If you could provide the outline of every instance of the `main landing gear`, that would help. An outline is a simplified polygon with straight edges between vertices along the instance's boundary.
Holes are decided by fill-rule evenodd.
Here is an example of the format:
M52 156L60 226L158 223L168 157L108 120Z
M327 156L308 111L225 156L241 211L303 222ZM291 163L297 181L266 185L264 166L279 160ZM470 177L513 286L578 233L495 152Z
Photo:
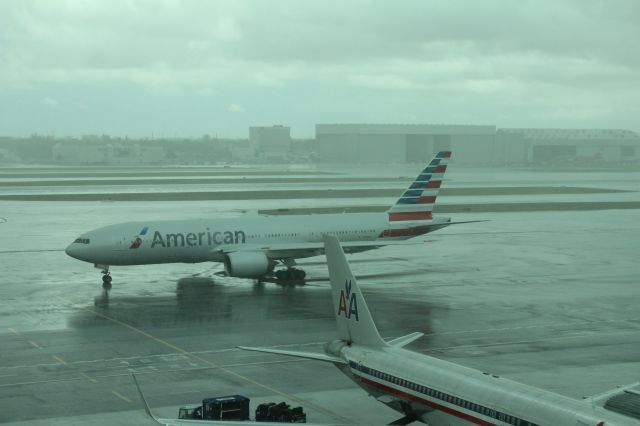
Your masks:
M286 265L286 269L282 269L274 272L274 274L277 280L285 282L288 281L303 281L306 276L306 272L303 270L295 268L296 264L295 259L290 258L281 259L282 264Z
M278 280L283 281L296 281L303 280L306 276L306 271L294 268L288 268L286 269L279 270L275 272L275 276Z

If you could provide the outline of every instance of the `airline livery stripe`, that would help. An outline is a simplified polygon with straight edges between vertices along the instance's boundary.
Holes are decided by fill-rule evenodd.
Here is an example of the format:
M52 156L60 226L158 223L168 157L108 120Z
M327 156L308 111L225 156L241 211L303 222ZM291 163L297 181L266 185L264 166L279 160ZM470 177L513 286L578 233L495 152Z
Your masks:
M418 193L412 196L404 196L404 193L401 199L407 198L406 199L425 197L423 196L434 196L434 197L438 195L438 190L434 188L425 188Z
M412 197L420 197L422 194L422 189L411 189L404 192L401 198Z
M479 425L494 425L494 424L473 415L427 399L422 396L418 396L403 390L399 390L386 384L370 379L359 374L360 372L378 379L403 388L409 391L420 394L469 411L473 411L485 417L495 419L502 422L520 426L540 426L536 424L509 414L504 413L444 392L379 371L349 360L349 364L355 377L365 383L395 394L407 399L415 401Z
M431 181L427 184L427 188L440 188L441 184L441 181Z
M412 183L409 189L413 189L415 187L420 187L424 188L426 184L430 181L435 180L442 180L445 173L435 173L435 171L432 173L427 173L419 175Z
M363 382L370 385L399 396L405 399L414 401L420 403L429 407L463 419L475 424L485 426L495 426L495 424L468 414L445 406L411 394L404 392L383 384L358 375L354 375Z
M410 203L400 202L394 206L390 213L409 212L419 212L432 211L435 204L416 204L417 199L416 199Z
M421 195L424 196L437 196L439 191L438 189L424 189Z
M450 158L451 156L451 151L441 151L435 156L438 158Z
M391 212L389 214L389 221L397 221L420 220L431 220L432 216L431 212L422 211L420 212L399 212L395 213Z
M420 197L417 203L418 204L434 204L436 200L436 196L423 196L421 197Z
M437 167L439 162L434 164L433 163L431 164L422 171L422 175L423 174L435 173Z
M428 231L429 226L420 226L418 227L407 228L397 229L387 229L380 233L379 237L398 237L411 236L422 235Z
M422 210L420 211L432 210L433 206L435 202L435 197L432 196L428 197L404 197L398 200L397 204L393 207L393 212L400 211L409 211ZM407 207L419 207L416 209L407 209L409 210L398 209L402 206Z

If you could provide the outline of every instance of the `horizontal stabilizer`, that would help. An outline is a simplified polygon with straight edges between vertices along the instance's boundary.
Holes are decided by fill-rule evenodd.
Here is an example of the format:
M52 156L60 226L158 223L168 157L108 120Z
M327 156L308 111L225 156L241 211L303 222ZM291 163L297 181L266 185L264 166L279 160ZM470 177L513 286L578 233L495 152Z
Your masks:
M387 342L389 345L401 348L422 337L425 334L421 332L415 332L410 334L393 339Z
M448 225L462 224L475 223L483 222L487 222L490 220L472 220L468 221L461 221L451 222L445 223Z
M326 354L294 351L290 351L274 349L263 348L257 347L252 347L238 346L238 348L245 350L252 351L283 355L301 358L316 360L340 364L348 364L344 359Z

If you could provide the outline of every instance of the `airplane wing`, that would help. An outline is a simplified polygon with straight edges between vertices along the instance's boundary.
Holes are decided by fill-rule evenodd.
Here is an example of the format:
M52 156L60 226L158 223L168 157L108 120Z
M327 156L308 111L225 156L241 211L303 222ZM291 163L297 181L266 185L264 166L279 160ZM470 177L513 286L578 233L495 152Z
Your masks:
M266 253L267 257L274 259L306 257L324 254L324 244L321 242L314 242L300 243L296 242L294 243L277 243L255 244L247 244L227 245L214 249L218 252L229 253L241 251L262 251ZM417 245L425 243L422 239L415 238L411 240L396 241L398 240L388 241L366 241L346 242L342 243L345 253L354 253L394 245Z
M261 422L257 423L252 421L240 421L218 420L200 420L178 419L170 419L160 418L155 420L160 424L167 426L203 425L230 426L246 426L252 424L258 424L262 426L282 426L283 422ZM329 426L328 424L317 424L315 425ZM312 425L314 424L306 423L308 425Z
M247 421L209 420L174 419L162 418L157 418L152 412L140 387L135 374L131 373L146 413L156 424L168 426L200 425L234 426L245 426L253 422ZM260 422L260 425L269 426L281 426L282 422ZM324 424L322 426L328 426L330 425Z
M255 347L238 346L238 348L245 350L252 351L276 354L309 359L340 364L348 364L344 359L326 354L294 351L290 351Z
M622 386L619 386L615 388L596 395L582 397L584 398L582 399L590 404L605 405L607 401L616 396L623 394L628 394L633 395L640 396L640 391L634 388L640 387L640 382L637 382Z

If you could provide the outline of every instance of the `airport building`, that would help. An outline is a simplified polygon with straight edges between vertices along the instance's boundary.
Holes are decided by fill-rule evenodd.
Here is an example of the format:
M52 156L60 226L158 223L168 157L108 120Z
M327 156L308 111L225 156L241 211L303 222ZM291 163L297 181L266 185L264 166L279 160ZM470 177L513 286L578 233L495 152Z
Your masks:
M471 161L475 159L485 162L491 161L491 154L494 150L496 127L492 125L444 125L422 124L316 124L317 151L319 159L326 162L393 163L423 163L432 157L437 151L452 149L456 151L456 161L460 162Z
M597 161L603 164L617 164L636 161L640 153L640 139L636 133L629 130L565 129L498 129L493 125L369 124L316 124L316 149L319 161L341 163L424 163L440 150L450 149L454 151L453 161L459 164L478 165L513 165L567 163L586 164Z
M586 164L593 163L615 164L626 163L632 164L640 154L640 138L637 133L629 130L611 129L554 129L513 128L497 130L497 143L504 151L505 159L509 162L517 162L543 164L566 163Z
M278 125L265 127L259 126L253 126L249 128L249 139L251 148L257 157L267 160L274 161L280 161L284 160L288 157L291 145L290 127Z

